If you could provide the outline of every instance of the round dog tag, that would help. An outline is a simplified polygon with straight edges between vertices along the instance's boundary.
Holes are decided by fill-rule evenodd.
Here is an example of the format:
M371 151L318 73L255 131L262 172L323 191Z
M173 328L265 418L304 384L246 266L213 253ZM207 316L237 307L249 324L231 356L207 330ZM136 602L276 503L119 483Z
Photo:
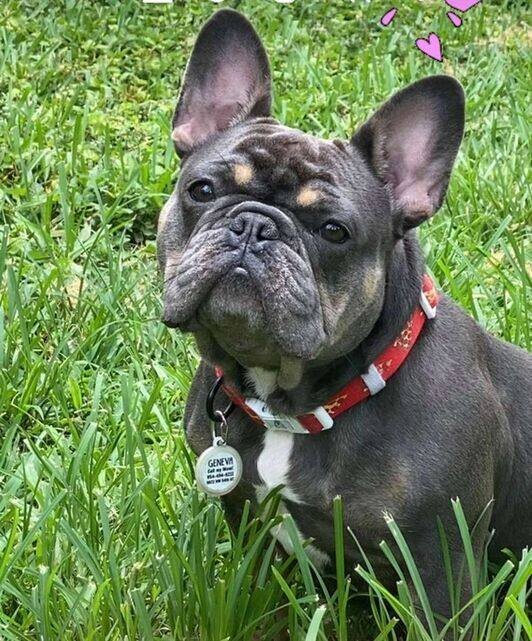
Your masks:
M232 447L226 445L224 440L220 436L213 439L213 445L205 450L199 457L196 463L195 472L196 480L199 487L208 494L214 496L221 496L227 494L233 490L238 484L242 475L242 460L238 452Z

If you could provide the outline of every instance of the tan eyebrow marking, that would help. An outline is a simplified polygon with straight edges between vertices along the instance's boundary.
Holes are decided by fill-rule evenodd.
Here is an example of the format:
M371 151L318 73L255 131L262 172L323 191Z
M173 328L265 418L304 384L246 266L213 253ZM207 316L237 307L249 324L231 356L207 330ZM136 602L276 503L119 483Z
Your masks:
M233 168L234 179L237 185L242 186L248 184L251 180L253 176L253 169L250 165L242 163L236 163Z
M324 196L319 190L308 187L302 187L299 192L297 196L297 203L301 206L308 206L315 203L318 200Z

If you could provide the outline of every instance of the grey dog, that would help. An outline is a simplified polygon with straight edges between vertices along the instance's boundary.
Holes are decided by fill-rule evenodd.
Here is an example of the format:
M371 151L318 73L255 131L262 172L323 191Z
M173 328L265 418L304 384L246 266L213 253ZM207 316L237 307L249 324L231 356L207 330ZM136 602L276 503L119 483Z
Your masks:
M347 140L323 140L283 125L271 117L271 81L267 55L252 25L236 11L218 11L202 28L188 64L172 124L176 150L182 160L179 180L159 219L158 256L165 283L163 320L166 324L194 334L202 359L190 391L185 419L188 440L197 454L212 444L206 409L207 395L216 379L214 367L223 369L225 383L241 396L262 399L273 412L293 417L313 411L354 378L362 374L399 335L418 304L424 268L415 228L434 214L442 204L464 129L464 96L460 83L448 76L434 76L418 81L393 96ZM383 582L393 587L398 576L380 552L379 541L391 538L382 514L391 514L400 525L419 567L434 610L449 613L449 600L438 537L437 516L447 529L453 563L459 564L463 553L450 501L458 496L471 525L477 522L475 552L480 555L489 531L494 530L493 551L509 548L517 554L532 541L532 360L526 352L490 336L443 294L434 319L426 323L407 359L382 390L335 418L333 427L312 435L265 429L238 406L228 419L228 442L243 458L243 476L239 486L223 500L229 517L236 519L246 497L256 502L276 485L281 485L282 508L292 515L302 537L313 539L307 551L316 564L326 567L334 557L332 500L343 496L346 524L355 533ZM355 543L346 536L346 555L350 564L360 561ZM289 548L289 541L280 528L275 535ZM228 403L221 391L219 405Z

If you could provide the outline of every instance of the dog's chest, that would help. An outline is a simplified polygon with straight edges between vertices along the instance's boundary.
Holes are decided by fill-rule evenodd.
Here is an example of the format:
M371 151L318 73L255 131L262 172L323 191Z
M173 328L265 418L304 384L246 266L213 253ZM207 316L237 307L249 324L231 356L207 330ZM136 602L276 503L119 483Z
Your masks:
M280 502L279 513L288 513L287 503L303 507L309 499L308 494L304 497L293 480L298 477L297 463L296 450L301 443L295 439L309 438L305 436L295 435L286 431L265 430L263 436L262 447L256 461L256 466L259 483L254 485L255 497L261 503L273 489L281 487L280 494L285 501ZM260 369L248 370L248 380L252 383L259 398L263 399L275 389L275 375ZM285 525L281 524L273 529L272 533L288 553L293 552L293 542ZM329 555L314 545L309 544L306 549L313 562L320 567L325 566L330 560ZM298 535L303 538L296 520L295 524Z
M304 508L309 501L308 493L304 498L292 478L297 475L297 470L293 470L294 460L295 436L288 432L265 430L262 448L256 462L259 483L254 485L256 501L262 502L273 489L281 487L280 494L282 498L279 508L279 513L286 514L290 511L287 505L300 507ZM288 553L292 553L294 546L288 530L285 524L281 524L272 529L272 534ZM312 561L319 567L324 567L330 560L329 555L315 545L309 544L306 548L308 554ZM297 516L293 515L297 534L301 540L305 538L299 529ZM314 503L311 497L309 503Z

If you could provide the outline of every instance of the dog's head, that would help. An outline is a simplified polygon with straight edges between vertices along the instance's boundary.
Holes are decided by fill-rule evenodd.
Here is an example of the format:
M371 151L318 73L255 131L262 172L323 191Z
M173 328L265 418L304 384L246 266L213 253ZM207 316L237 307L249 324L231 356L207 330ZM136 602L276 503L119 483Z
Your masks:
M460 84L448 76L434 76L414 83L391 98L348 141L326 141L284 126L270 117L271 85L268 58L257 34L244 16L226 9L215 14L202 29L191 56L174 116L172 137L183 162L178 182L159 219L158 252L164 279L164 321L171 326L194 332L201 337L201 344L233 358L246 367L279 368L283 360L330 359L355 346L368 335L382 310L387 268L395 243L440 208L463 132L464 100Z

